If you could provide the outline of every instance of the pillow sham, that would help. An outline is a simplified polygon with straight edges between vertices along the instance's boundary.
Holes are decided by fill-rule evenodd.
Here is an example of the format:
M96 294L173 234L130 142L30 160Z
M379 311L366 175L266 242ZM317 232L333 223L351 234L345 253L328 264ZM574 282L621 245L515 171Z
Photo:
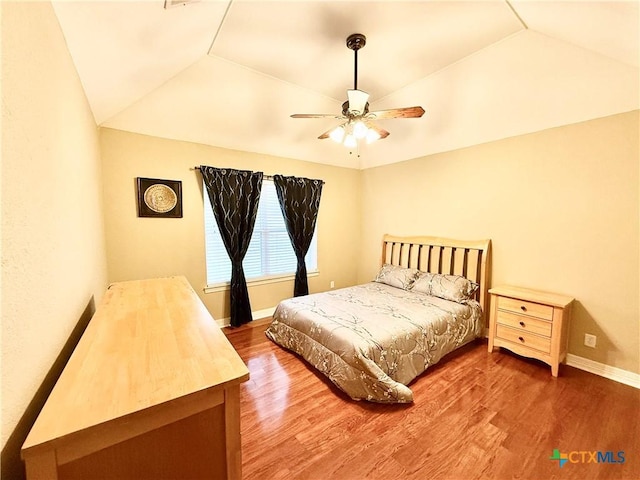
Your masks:
M479 287L477 283L471 281L464 277L455 275L443 274L421 273L412 285L411 291L419 292L460 303L471 299Z
M403 267L389 264L385 264L381 268L374 280L376 282L386 284L400 289L409 290L421 272L416 269Z

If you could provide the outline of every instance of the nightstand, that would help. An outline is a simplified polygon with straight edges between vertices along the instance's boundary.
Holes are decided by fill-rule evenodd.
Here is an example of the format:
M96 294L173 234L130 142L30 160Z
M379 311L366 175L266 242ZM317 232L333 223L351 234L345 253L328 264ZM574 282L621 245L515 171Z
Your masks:
M504 347L519 355L540 360L550 365L554 377L558 376L559 363L565 359L567 352L568 334L573 298L552 293L512 286L501 286L490 289L491 299L491 306L488 351L492 352L495 347Z

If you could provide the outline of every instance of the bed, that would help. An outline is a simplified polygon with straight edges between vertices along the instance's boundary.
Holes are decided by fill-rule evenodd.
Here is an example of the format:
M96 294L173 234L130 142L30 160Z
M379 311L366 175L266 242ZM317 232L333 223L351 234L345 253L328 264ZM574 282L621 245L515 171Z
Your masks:
M302 357L353 399L387 403L408 403L413 401L413 394L407 385L448 353L485 334L490 268L490 240L463 241L434 237L400 237L385 235L383 239L381 267L373 282L351 287L284 300L279 304L265 333L270 340Z

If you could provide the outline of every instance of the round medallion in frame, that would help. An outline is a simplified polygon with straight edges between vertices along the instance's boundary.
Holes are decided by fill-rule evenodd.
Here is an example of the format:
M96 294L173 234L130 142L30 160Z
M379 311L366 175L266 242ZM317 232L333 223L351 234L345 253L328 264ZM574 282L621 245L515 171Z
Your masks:
M151 217L182 218L182 200L181 181L137 177L138 217Z
M143 196L145 204L153 211L157 213L166 213L172 210L177 204L177 193L170 187L163 184L154 184L146 189Z

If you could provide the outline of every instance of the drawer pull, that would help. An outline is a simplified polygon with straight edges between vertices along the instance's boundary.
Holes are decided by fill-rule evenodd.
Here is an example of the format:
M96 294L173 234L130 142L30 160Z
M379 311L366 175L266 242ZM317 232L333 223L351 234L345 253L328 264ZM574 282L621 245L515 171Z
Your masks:
M522 321L519 322L520 326L524 327L526 326L524 322Z
M518 338L523 344L525 340L524 339L522 336L519 336Z
M523 304L521 307L520 305L520 307L522 311L526 312L527 309L526 308Z

